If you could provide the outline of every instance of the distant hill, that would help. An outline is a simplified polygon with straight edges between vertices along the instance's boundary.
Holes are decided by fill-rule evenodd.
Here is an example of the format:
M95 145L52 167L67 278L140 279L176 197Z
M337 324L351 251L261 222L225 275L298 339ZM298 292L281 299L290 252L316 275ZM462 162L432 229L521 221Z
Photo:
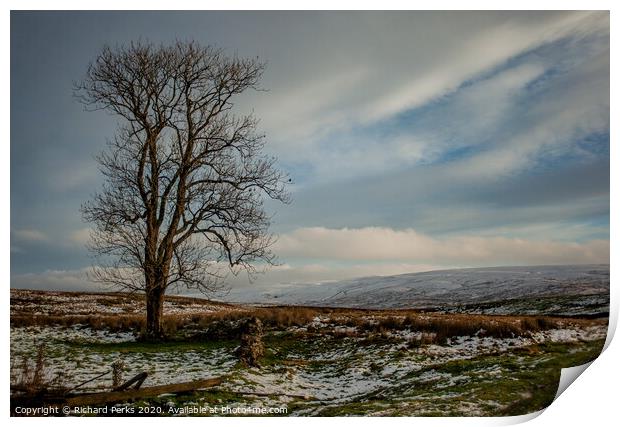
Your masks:
M572 265L559 266L498 267L446 270L378 277L367 277L349 280L301 285L284 285L274 289L251 288L231 292L225 300L252 303L366 308L422 308L502 314L539 314L586 315L607 314L609 301L609 265Z

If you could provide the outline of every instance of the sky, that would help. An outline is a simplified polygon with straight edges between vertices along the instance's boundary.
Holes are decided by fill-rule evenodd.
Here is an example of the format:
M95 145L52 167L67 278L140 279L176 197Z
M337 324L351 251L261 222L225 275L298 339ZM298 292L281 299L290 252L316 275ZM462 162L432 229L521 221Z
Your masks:
M204 12L11 12L11 287L47 289L98 289L85 275L93 262L85 247L90 232L78 209L103 183L94 158L116 130L117 118L103 112L86 112L72 95L73 83L83 78L88 64L106 44L114 45L142 39L164 44L186 39L220 47L232 55L259 57L268 64L261 83L266 90L243 94L236 102L236 112L254 112L267 139L266 150L292 178L290 206L267 201L266 209L274 215L271 229L278 237L273 249L280 263L255 279L254 284L309 283L374 275L386 275L449 268L516 265L609 263L610 177L609 12L521 12ZM245 274L226 279L232 288L252 286Z

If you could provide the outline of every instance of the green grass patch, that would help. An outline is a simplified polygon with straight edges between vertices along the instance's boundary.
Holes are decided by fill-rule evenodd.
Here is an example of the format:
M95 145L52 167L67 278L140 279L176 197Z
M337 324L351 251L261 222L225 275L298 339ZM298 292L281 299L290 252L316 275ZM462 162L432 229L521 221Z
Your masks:
M367 415L378 411L393 416L464 416L482 414L489 416L523 415L543 409L551 403L557 391L561 368L580 365L595 359L601 352L604 340L584 343L553 343L539 344L534 352L527 355L508 353L497 355L485 355L465 360L457 360L431 366L408 375L405 381L359 396L346 404L317 409L317 414L322 416L353 415ZM437 374L435 380L420 380L425 373ZM467 407L475 407L476 413L467 413ZM463 377L461 381L454 381L454 377Z

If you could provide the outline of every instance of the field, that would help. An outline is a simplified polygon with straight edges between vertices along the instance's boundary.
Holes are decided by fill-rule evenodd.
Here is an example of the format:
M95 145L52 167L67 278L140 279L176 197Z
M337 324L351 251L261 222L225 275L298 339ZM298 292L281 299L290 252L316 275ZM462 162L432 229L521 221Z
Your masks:
M145 370L149 374L143 386L165 385L221 376L221 383L215 387L180 393L163 393L157 396L116 404L140 410L147 408L147 415L181 415L197 413L199 408L211 408L204 415L232 415L271 408L274 415L310 415L467 416L518 415L540 410L553 401L562 367L579 365L598 357L606 337L607 318L500 315L397 309L382 310L292 306L272 307L227 304L176 296L167 299L165 325L170 341L156 344L140 342L138 338L144 323L141 313L143 303L139 295L48 292L11 290L11 383L18 384L32 380L35 371L48 387L70 389L101 374L106 374L78 388L75 392L109 391L112 386L112 365L121 360L123 380ZM239 345L239 327L246 318L259 318L263 324L265 353L258 367L248 367L238 360L234 351Z

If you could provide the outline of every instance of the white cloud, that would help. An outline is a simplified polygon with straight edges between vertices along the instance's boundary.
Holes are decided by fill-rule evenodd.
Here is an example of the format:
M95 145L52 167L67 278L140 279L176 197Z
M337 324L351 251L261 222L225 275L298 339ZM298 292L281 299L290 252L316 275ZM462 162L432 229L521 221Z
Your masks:
M275 248L276 252L284 259L288 257L362 262L397 261L437 265L476 266L538 264L605 263L609 262L609 240L596 240L580 243L500 237L484 237L463 235L443 238L432 237L411 229L399 230L377 227L331 229L320 227L301 228L280 236Z
M46 183L51 191L56 192L68 192L73 191L85 185L96 185L100 177L100 173L96 163L91 159L85 159L76 164L72 159L62 159L67 163L63 165L58 165L58 167L51 171L50 175Z
M557 64L559 58L542 55L528 55L510 64L506 62L534 49L569 36L575 39L608 33L608 13L576 13L538 14L533 20L517 14L507 19L491 19L476 26L453 22L454 16L446 15L442 22L451 28L430 26L431 20L419 23L428 42L411 43L412 34L397 40L391 38L389 47L380 40L359 40L366 43L367 54L363 56L356 52L357 43L346 55L347 61L328 60L337 52L327 49L322 62L326 69L319 74L324 81L318 84L314 75L309 84L292 84L291 79L300 77L295 74L285 76L277 89L258 104L270 140L269 147L283 160L296 164L303 163L310 166L308 185L375 175L422 163L427 164L436 161L451 150L477 148L483 152L455 164L451 179L486 178L510 174L534 165L540 156L559 155L579 149L571 145L575 138L607 129L604 100L609 66L603 43L572 51L560 57L571 62L572 84L549 93L546 98L522 106L524 88ZM381 121L402 112L435 100L447 100L447 105L422 126L412 127L404 123L392 124L389 132L375 134L373 125L382 126ZM498 65L511 65L503 71L493 74ZM436 33L440 30L449 32L445 39ZM504 133L495 140L488 139L499 131ZM400 30L395 22L392 33ZM377 27L384 25L380 18Z
M39 243L48 241L48 236L40 230L32 229L19 229L15 230L12 230L12 237L19 241L24 242Z
M283 284L320 282L370 276L391 275L449 268L506 265L527 265L609 263L609 240L593 240L582 243L491 236L459 236L436 238L411 229L399 230L377 227L331 229L320 227L298 229L281 236L273 250L287 263L266 269L264 274L257 275L251 284L244 271L237 275L227 275L226 284L233 288L245 288L253 286L261 286L267 289ZM88 278L88 268L64 271L49 270L44 272L12 275L11 286L15 288L69 290L111 290L103 285L91 282Z
M449 173L460 179L485 179L506 175L535 166L541 156L547 161L575 151L573 143L596 131L605 131L609 126L605 112L595 106L589 110L585 109L583 105L572 108L575 104L566 106L564 111L559 112L554 116L550 114L545 121L516 135L507 141L477 155L472 157L463 159L453 164Z
M272 291L283 285L315 283L374 276L383 276L436 270L444 267L429 264L388 262L380 263L359 263L343 265L309 264L294 266L287 264L283 266L270 268L263 274L257 276L252 283L248 281L247 275L243 274L228 277L226 283L232 290L257 287L265 291Z
M434 128L412 133L408 130L401 130L393 135L378 137L374 135L347 136L343 138L331 138L329 148L313 151L304 157L315 166L315 175L314 182L324 182L334 179L349 179L358 176L380 174L420 163L431 163L437 160L445 151L461 147L465 144L476 145L486 141L479 136L492 131L495 124L508 116L515 103L518 91L544 73L545 67L539 64L526 63L510 68L491 77L480 81L460 91L453 99L448 112L450 119L434 124ZM495 167L479 169L495 172ZM497 168L502 169L506 166L498 162ZM458 135L456 141L451 135ZM491 154L500 157L497 152ZM462 172L471 172L471 168Z
M49 270L39 273L31 273L11 275L11 288L46 290L70 290L83 291L87 290L92 291L110 290L99 284L93 282L88 279L88 274L90 268L75 270Z
M322 282L380 275L389 275L434 270L441 267L432 265L401 263L382 263L374 264L363 263L350 265L329 266L322 264L310 264L295 266L287 264L270 267L262 274L257 275L251 283L246 274L242 272L237 275L228 275L225 282L226 286L230 289L242 289L256 286L266 289L275 289L280 285L286 285L294 283L303 283ZM11 276L11 287L21 289L79 291L88 291L92 292L117 290L99 283L92 282L88 278L89 269L80 269L63 271L49 270L39 273L32 273L15 275ZM210 297L220 297L225 294L225 290ZM194 293L196 292L179 289L179 293ZM171 288L170 292L177 291Z
M492 27L455 42L456 49L450 54L439 55L439 63L421 75L414 75L407 81L396 87L391 88L387 95L368 106L364 116L369 120L378 120L408 109L420 106L459 87L463 82L499 65L511 58L536 47L578 33L580 36L606 30L605 14L589 13L572 13L558 16L539 25L533 25L527 22L511 21Z
M568 36L579 37L608 31L609 15L605 12L565 12L561 13L539 13L536 17L526 14L511 14L511 18L460 13L438 15L420 14L406 14L395 19L393 15L385 14L370 15L363 19L348 19L336 22L322 34L317 34L314 44L304 45L303 58L293 54L287 59L276 60L272 67L280 67L267 76L274 80L274 88L269 95L251 99L263 120L263 125L279 151L294 153L302 146L313 145L319 135L325 135L331 131L374 123L406 110L420 106L454 91L462 84L527 51ZM332 32L334 27L345 33L351 25L355 25L355 42ZM378 31L385 33L384 37L376 37Z
M52 241L65 247L84 247L90 238L90 233L91 229L87 227L73 230L63 234L57 233L52 233L51 236L37 229L22 229L12 230L12 237L16 242L27 243L43 243ZM21 252L22 250L20 246L15 246L13 250L15 252Z
M69 233L68 238L69 243L76 246L84 246L89 242L90 238L91 229L87 227L72 231Z

